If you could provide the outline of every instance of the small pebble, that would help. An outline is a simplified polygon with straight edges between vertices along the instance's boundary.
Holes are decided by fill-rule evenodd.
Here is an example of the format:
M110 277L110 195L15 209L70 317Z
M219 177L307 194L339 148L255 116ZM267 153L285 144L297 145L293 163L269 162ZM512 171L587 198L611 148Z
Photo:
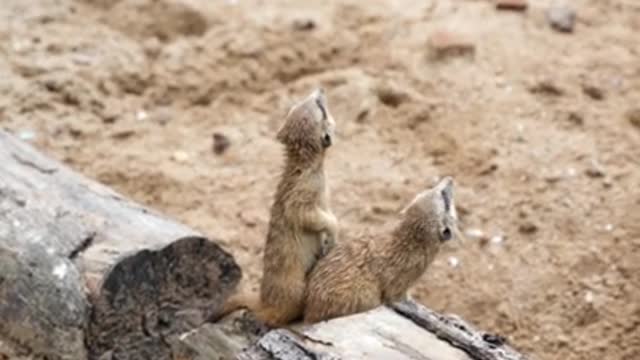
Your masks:
M493 235L495 236L491 237L490 242L493 244L499 245L500 244L504 241L504 237L501 235Z
M174 114L171 108L167 107L162 107L155 109L148 117L151 121L161 125L165 125L170 122L173 118Z
M626 117L630 124L639 129L640 129L640 108L633 108L635 109L628 110L626 113Z
M136 113L136 119L140 121L144 120L148 118L148 113L146 111L142 110L141 110Z
M310 19L295 19L293 22L292 26L294 30L299 31L310 31L316 28L316 24L314 20Z
M604 228L605 230L606 231L611 232L613 229L614 228L612 224L606 224Z
M448 263L451 267L456 268L459 264L459 259L457 257L451 256L448 259Z
M473 56L475 53L475 44L466 36L457 32L445 30L440 30L431 34L429 41L429 47L430 47L434 57L440 59L452 56L463 56L468 55Z
M221 133L214 133L213 136L213 152L218 155L222 154L230 147L231 143L228 137L225 135Z
M593 85L583 85L583 92L592 99L595 100L599 100L597 101L603 100L605 96L603 90Z
M518 229L520 233L525 234L532 234L538 231L538 226L535 224L531 222L528 222L521 224Z
M189 156L186 152L182 151L177 151L173 153L171 157L174 161L182 163L186 162L189 158Z
M596 159L592 160L591 165L585 172L587 176L594 178L600 178L605 176L606 175L605 171L602 166Z
M495 1L496 7L497 9L502 10L525 11L528 7L528 1L526 0L497 0Z
M586 291L584 299L585 299L585 302L589 303L593 303L594 297L593 293L590 291Z
M18 136L21 140L28 141L35 139L36 135L35 132L28 130L23 130L18 133Z
M552 28L560 32L564 32L569 33L573 32L574 27L576 18L576 14L574 10L566 4L561 4L555 3L550 6L547 12L547 18Z

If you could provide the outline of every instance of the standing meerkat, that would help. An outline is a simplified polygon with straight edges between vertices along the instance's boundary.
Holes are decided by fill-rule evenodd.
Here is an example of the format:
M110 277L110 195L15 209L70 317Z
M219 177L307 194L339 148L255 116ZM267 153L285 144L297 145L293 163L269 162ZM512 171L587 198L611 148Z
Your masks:
M237 293L224 304L221 316L240 308L249 308L259 320L269 326L281 326L301 318L304 310L304 293L307 282L307 275L319 259L333 247L337 236L338 228L337 220L329 206L329 194L324 166L325 151L334 143L335 122L328 109L323 89L317 89L290 109L283 125L277 133L277 140L284 145L286 157L285 166L276 191L274 202L271 208L270 219L263 257L263 273L258 297L252 294Z
M408 290L423 274L438 252L442 243L450 239L458 230L453 194L453 180L447 176L435 186L420 193L413 200L401 213L401 219L388 238L377 240L367 239L340 243L326 256L318 262L309 276L306 294L305 323L311 323L369 310L384 304L389 304L404 299Z

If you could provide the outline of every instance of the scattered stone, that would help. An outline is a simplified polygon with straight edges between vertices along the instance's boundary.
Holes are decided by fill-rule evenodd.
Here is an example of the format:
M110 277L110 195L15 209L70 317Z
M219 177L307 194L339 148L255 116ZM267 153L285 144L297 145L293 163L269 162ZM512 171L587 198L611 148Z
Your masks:
M500 10L524 11L528 8L528 1L526 0L497 0L495 1L496 5L496 8Z
M525 234L532 234L538 231L538 226L535 224L531 222L526 222L522 224L521 224L518 229L520 233Z
M75 54L72 59L73 62L78 65L87 66L92 65L93 61L93 60L90 56L83 54Z
M293 22L292 26L294 30L299 31L310 31L316 28L316 24L314 20L312 19L295 19Z
M28 130L23 130L18 132L18 136L21 140L28 141L35 139L36 135L34 131Z
M387 106L394 108L398 107L402 104L409 101L411 98L409 94L402 88L396 84L390 82L379 85L376 90L377 96L380 102Z
M594 100L599 100L597 101L603 100L605 95L604 94L603 90L593 85L583 85L583 92L588 96Z
M162 44L158 38L154 36L145 40L143 44L143 48L146 55L151 58L157 58L160 53L162 50Z
M458 267L458 266L460 262L458 258L453 256L450 256L448 259L448 263L451 267L455 268Z
M612 231L614 227L613 224L607 224L604 226L604 230L608 232L611 232Z
M639 129L640 129L640 108L635 108L628 111L627 111L626 116L627 120L631 123L630 124Z
M594 296L592 291L586 290L584 298L585 302L589 303L593 303L594 299Z
M169 107L160 107L153 111L149 116L149 118L152 122L157 123L164 126L172 120L174 116L174 114L171 108Z
M572 8L565 4L554 3L550 7L547 12L547 18L552 28L560 32L564 32L569 33L573 32L574 27L576 18L576 13Z
M177 162L183 163L187 161L189 159L189 155L186 152L182 151L176 151L171 155L171 159Z
M498 170L498 164L494 163L491 163L480 171L478 174L480 176L486 176L491 174Z
M231 143L228 137L221 133L214 133L212 137L213 139L213 148L212 146L213 151L216 155L220 155L222 154L230 147Z
M129 138L136 134L134 130L122 130L120 131L115 132L110 136L114 139L119 140L124 140Z
M438 59L455 56L471 56L475 55L475 45L471 40L471 39L464 35L453 31L440 30L432 33L429 39L429 45L434 57Z
M490 241L492 244L499 245L503 243L504 239L505 238L501 235L495 235L491 237Z
M550 80L542 80L529 87L529 91L534 94L538 94L550 96L561 96L565 94L565 91L559 87Z
M598 178L605 177L606 173L604 169L600 163L597 160L593 159L589 168L585 170L586 175L593 178Z
M142 121L148 118L148 113L145 111L143 110L141 110L136 113L136 118L138 121Z
M584 125L584 120L583 116L579 113L574 111L570 111L568 115L567 119L569 123L577 126L581 126Z

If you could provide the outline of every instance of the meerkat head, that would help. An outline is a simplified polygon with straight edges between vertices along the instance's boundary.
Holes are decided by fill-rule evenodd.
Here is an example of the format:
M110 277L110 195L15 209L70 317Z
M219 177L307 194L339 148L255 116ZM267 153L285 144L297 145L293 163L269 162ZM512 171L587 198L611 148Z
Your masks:
M304 99L296 104L289 110L284 123L277 134L277 140L286 146L289 151L300 152L305 152L313 154L321 152L332 145L334 141L335 126L335 122L327 107L323 88L318 88Z
M454 237L454 234L459 234L457 227L457 215L454 202L453 181L452 177L446 177L441 180L435 186L420 193L402 211L405 221L411 224L414 231L419 232L419 234L413 234L424 238L429 241L436 240L440 243L446 242Z

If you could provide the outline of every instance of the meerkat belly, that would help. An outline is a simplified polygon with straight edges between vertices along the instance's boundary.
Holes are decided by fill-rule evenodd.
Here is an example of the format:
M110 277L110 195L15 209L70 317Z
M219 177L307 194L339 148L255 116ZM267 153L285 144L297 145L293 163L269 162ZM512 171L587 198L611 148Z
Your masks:
M321 232L303 231L301 235L301 241L303 245L301 251L302 256L301 260L305 269L305 272L309 272L313 267L321 255L322 251L322 246L323 235Z

